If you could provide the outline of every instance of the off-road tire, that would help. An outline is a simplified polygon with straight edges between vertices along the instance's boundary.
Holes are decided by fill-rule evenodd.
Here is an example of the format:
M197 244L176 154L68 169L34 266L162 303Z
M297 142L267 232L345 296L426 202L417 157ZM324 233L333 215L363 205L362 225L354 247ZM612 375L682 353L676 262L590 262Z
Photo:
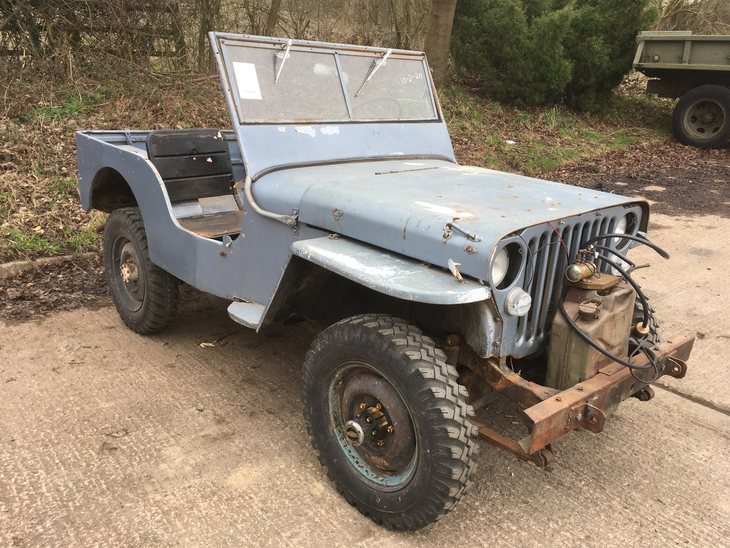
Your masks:
M387 315L365 314L346 319L329 327L316 338L307 355L304 366L303 399L307 427L320 462L327 469L327 475L350 504L377 523L394 530L415 530L434 522L453 508L467 490L475 465L471 460L477 449L472 422L473 410L467 403L466 389L456 382L457 370L446 362L446 355L416 327L402 320ZM416 447L415 471L408 482L394 491L384 491L364 481L345 455L344 450L335 436L333 420L328 412L328 385L342 364L353 359L368 362L397 390L408 409L415 427Z
M684 144L706 149L730 147L730 88L718 85L704 85L692 89L683 95L678 102L673 113L673 132L678 141ZM686 117L691 109L700 102L708 102L715 105L724 112L724 119L719 129L712 137L702 138L692 133L692 129L686 125Z
M151 262L149 256L145 227L138 208L130 207L114 210L109 216L105 226L103 242L105 271L112 299L121 318L130 329L140 334L150 334L160 330L169 324L175 313L179 294L179 283L177 279ZM115 266L115 244L119 241L127 241L131 243L139 259L139 267L144 283L144 296L138 309L125 305L123 282L118 266Z

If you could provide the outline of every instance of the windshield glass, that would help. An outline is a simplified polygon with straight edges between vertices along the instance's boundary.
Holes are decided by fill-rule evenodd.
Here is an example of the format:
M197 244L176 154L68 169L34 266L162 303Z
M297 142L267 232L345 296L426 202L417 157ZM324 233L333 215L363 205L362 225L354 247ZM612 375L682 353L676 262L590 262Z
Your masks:
M420 60L388 58L367 83L363 85L374 62L372 58L348 55L342 55L341 60L343 78L346 84L355 119L395 119L399 120L434 119L436 115L427 78L425 74L425 64Z
M222 44L226 68L240 123L300 123L364 121L406 121L438 119L425 62L420 54L392 53L385 58L386 52L347 50L339 51L323 48L261 43L251 44L226 41Z

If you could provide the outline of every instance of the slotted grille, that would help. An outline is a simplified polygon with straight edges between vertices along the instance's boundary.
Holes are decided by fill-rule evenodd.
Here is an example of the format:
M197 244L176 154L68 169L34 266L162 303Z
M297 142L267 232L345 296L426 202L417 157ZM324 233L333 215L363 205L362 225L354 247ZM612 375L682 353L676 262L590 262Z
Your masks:
M593 236L609 233L615 225L616 219L608 215L588 220L562 223L550 226L540 233L530 233L527 240L528 256L523 288L532 298L532 307L527 315L519 318L517 325L517 339L524 344L528 344L545 335L549 330L562 287L563 272L567 264L568 257L572 260L583 243ZM602 270L604 266L599 263L597 267ZM566 247L568 251L566 258Z

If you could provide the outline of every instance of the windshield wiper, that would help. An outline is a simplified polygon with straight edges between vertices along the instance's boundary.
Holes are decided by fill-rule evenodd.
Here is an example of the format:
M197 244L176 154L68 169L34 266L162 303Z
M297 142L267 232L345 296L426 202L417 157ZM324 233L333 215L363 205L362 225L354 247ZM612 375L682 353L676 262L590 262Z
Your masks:
M289 56L289 52L292 44L292 39L289 39L286 44L284 51L284 55L282 59L281 63L275 77L275 83L277 83L285 63ZM278 58L278 53L274 55Z
M356 98L360 92L366 84L374 75L380 67L384 65L391 54L393 49L388 49L384 55L379 59L371 65L371 68L366 77L354 95Z

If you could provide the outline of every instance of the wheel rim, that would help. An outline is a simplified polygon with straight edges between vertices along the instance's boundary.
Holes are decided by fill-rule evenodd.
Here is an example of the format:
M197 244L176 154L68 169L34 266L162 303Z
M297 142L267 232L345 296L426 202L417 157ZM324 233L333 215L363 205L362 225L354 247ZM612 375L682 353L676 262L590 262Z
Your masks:
M695 103L690 106L685 113L684 120L684 125L689 134L696 139L705 140L714 138L723 128L727 119L727 114L723 105L714 101L703 100Z
M391 383L371 366L363 362L356 361L343 363L332 377L327 395L328 410L335 436L350 466L357 472L360 479L383 490L395 490L401 488L410 481L416 468L417 454L417 442L412 417L402 397Z
M118 293L122 306L131 311L137 311L142 307L145 295L145 285L144 274L139 255L135 246L130 240L123 236L119 236L114 241L112 251L113 263L111 271L116 281L116 286L120 289Z

